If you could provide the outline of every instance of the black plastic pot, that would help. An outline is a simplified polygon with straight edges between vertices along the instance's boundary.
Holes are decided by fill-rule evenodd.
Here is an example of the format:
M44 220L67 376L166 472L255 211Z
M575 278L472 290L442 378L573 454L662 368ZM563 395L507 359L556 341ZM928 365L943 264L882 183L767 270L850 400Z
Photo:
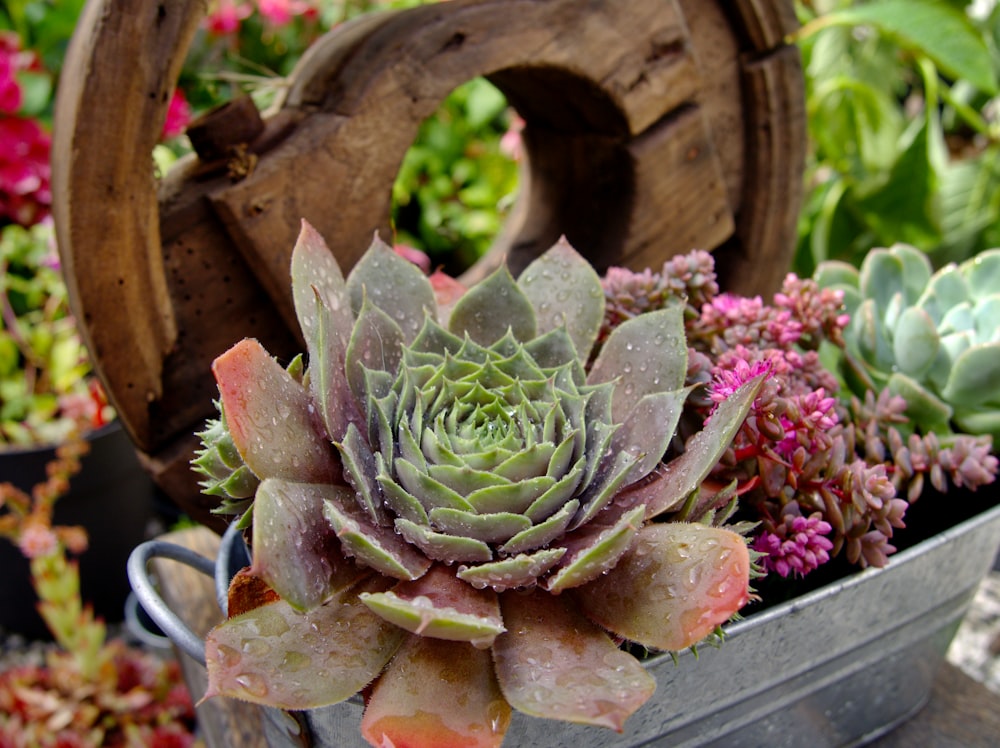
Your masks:
M120 622L124 615L124 605L130 591L126 570L127 559L132 549L144 540L148 524L153 515L155 486L140 464L131 441L118 423L112 423L87 436L92 449L83 459L81 472L72 478L69 494L59 499L55 508L54 525L81 525L88 531L89 543L87 551L79 556L82 598L107 622ZM0 628L36 639L48 638L48 631L36 609L37 597L31 584L29 563L12 543L0 539ZM54 458L55 447L0 450L0 483L9 482L26 491L45 478L46 464Z

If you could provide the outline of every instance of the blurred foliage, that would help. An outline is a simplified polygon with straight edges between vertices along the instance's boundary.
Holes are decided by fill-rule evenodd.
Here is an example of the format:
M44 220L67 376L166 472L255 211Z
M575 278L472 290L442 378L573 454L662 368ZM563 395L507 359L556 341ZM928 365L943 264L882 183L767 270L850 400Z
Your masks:
M971 2L956 0L799 0L797 7L803 26L796 35L805 65L807 113L811 147L807 165L805 204L800 218L799 239L793 270L806 277L825 259L840 259L858 265L869 248L907 242L926 252L937 267L1000 244L1000 101L997 84L1000 62L1000 8L994 0Z

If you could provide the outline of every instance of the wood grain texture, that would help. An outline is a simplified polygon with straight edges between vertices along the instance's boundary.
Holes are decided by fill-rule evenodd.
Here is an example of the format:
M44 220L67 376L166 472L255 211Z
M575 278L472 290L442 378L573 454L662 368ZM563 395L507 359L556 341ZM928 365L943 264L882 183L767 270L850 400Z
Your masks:
M462 0L360 18L314 43L288 80L287 96L259 122L255 112L218 118L226 131L203 133L213 145L202 160L187 159L157 183L147 158L161 127L171 86L207 1L90 0L72 45L57 106L53 177L56 224L74 304L112 399L157 480L184 510L205 523L215 523L187 465L198 442L190 437L214 412L210 361L242 337L254 336L282 361L300 348L288 281L289 258L302 217L323 232L345 270L353 265L376 231L389 240L391 185L423 119L433 113L454 87L479 74L491 78L525 119L526 158L520 199L494 248L467 280L506 260L515 273L564 234L600 271L613 264L659 267L671 255L697 247L718 251L720 271L734 290L766 294L776 289L793 248L805 140L801 74L796 51L782 42L793 19L790 0L744 0L734 3L687 0Z

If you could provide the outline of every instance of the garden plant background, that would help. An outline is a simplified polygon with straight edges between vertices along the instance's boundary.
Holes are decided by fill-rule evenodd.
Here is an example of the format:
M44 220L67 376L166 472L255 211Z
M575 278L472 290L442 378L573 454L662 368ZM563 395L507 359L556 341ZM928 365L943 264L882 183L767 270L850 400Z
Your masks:
M798 248L791 270L806 279L825 261L837 258L858 266L871 248L904 241L924 252L936 268L1000 244L1000 8L996 2L944 0L833 0L796 3L803 25L795 39L803 52L811 142ZM610 301L636 298L637 287L649 300L675 286L706 307L689 309L686 329L696 351L727 359L735 374L730 389L770 367L786 389L768 392L729 458L714 475L721 497L736 483L746 504L758 507L763 526L754 548L765 555L761 565L783 577L804 575L840 553L854 563L882 565L893 549L889 541L903 514L897 487L919 496L925 474L938 487L985 482L974 466L988 463L981 441L946 456L933 442L893 441L890 431L899 423L899 405L888 398L851 403L852 426L823 441L834 426L832 392L838 385L819 370L819 340L839 336L846 320L837 317L835 298L791 280L773 302L731 299L717 292L706 257L691 253L650 273L609 275L604 287ZM490 83L478 78L459 88L426 124L404 161L392 195L397 251L412 247L425 251L424 268L459 273L487 250L516 195L520 120ZM411 1L215 0L190 53L152 161L162 172L190 148L182 132L192 117L245 91L265 109L308 44L328 29L362 13L417 4ZM0 218L7 244L27 230L45 232L51 200L48 156L53 94L64 52L83 0L10 0L0 12ZM826 506L783 505L772 501L785 481L812 481L831 490L852 478L861 482L864 510L846 518ZM890 476L859 461L827 474L809 473L809 464L794 464L795 440L807 442L811 453L872 452L898 467ZM781 432L761 429L768 406L786 415ZM764 479L747 483L739 464L753 460ZM57 274L57 260L50 250L46 261ZM741 348L740 333L758 345Z

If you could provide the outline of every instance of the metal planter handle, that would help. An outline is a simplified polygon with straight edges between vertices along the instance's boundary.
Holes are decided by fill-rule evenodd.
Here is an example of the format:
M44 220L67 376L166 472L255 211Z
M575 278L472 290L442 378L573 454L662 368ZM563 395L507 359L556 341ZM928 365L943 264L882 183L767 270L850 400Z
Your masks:
M136 547L130 555L127 565L128 578L142 608L178 648L201 664L205 665L205 642L188 627L170 608L158 592L148 570L148 562L155 558L164 558L180 562L214 579L217 599L221 610L226 613L229 580L236 569L246 565L248 556L241 534L234 524L229 527L223 536L217 561L210 560L190 549L162 540L147 541Z

